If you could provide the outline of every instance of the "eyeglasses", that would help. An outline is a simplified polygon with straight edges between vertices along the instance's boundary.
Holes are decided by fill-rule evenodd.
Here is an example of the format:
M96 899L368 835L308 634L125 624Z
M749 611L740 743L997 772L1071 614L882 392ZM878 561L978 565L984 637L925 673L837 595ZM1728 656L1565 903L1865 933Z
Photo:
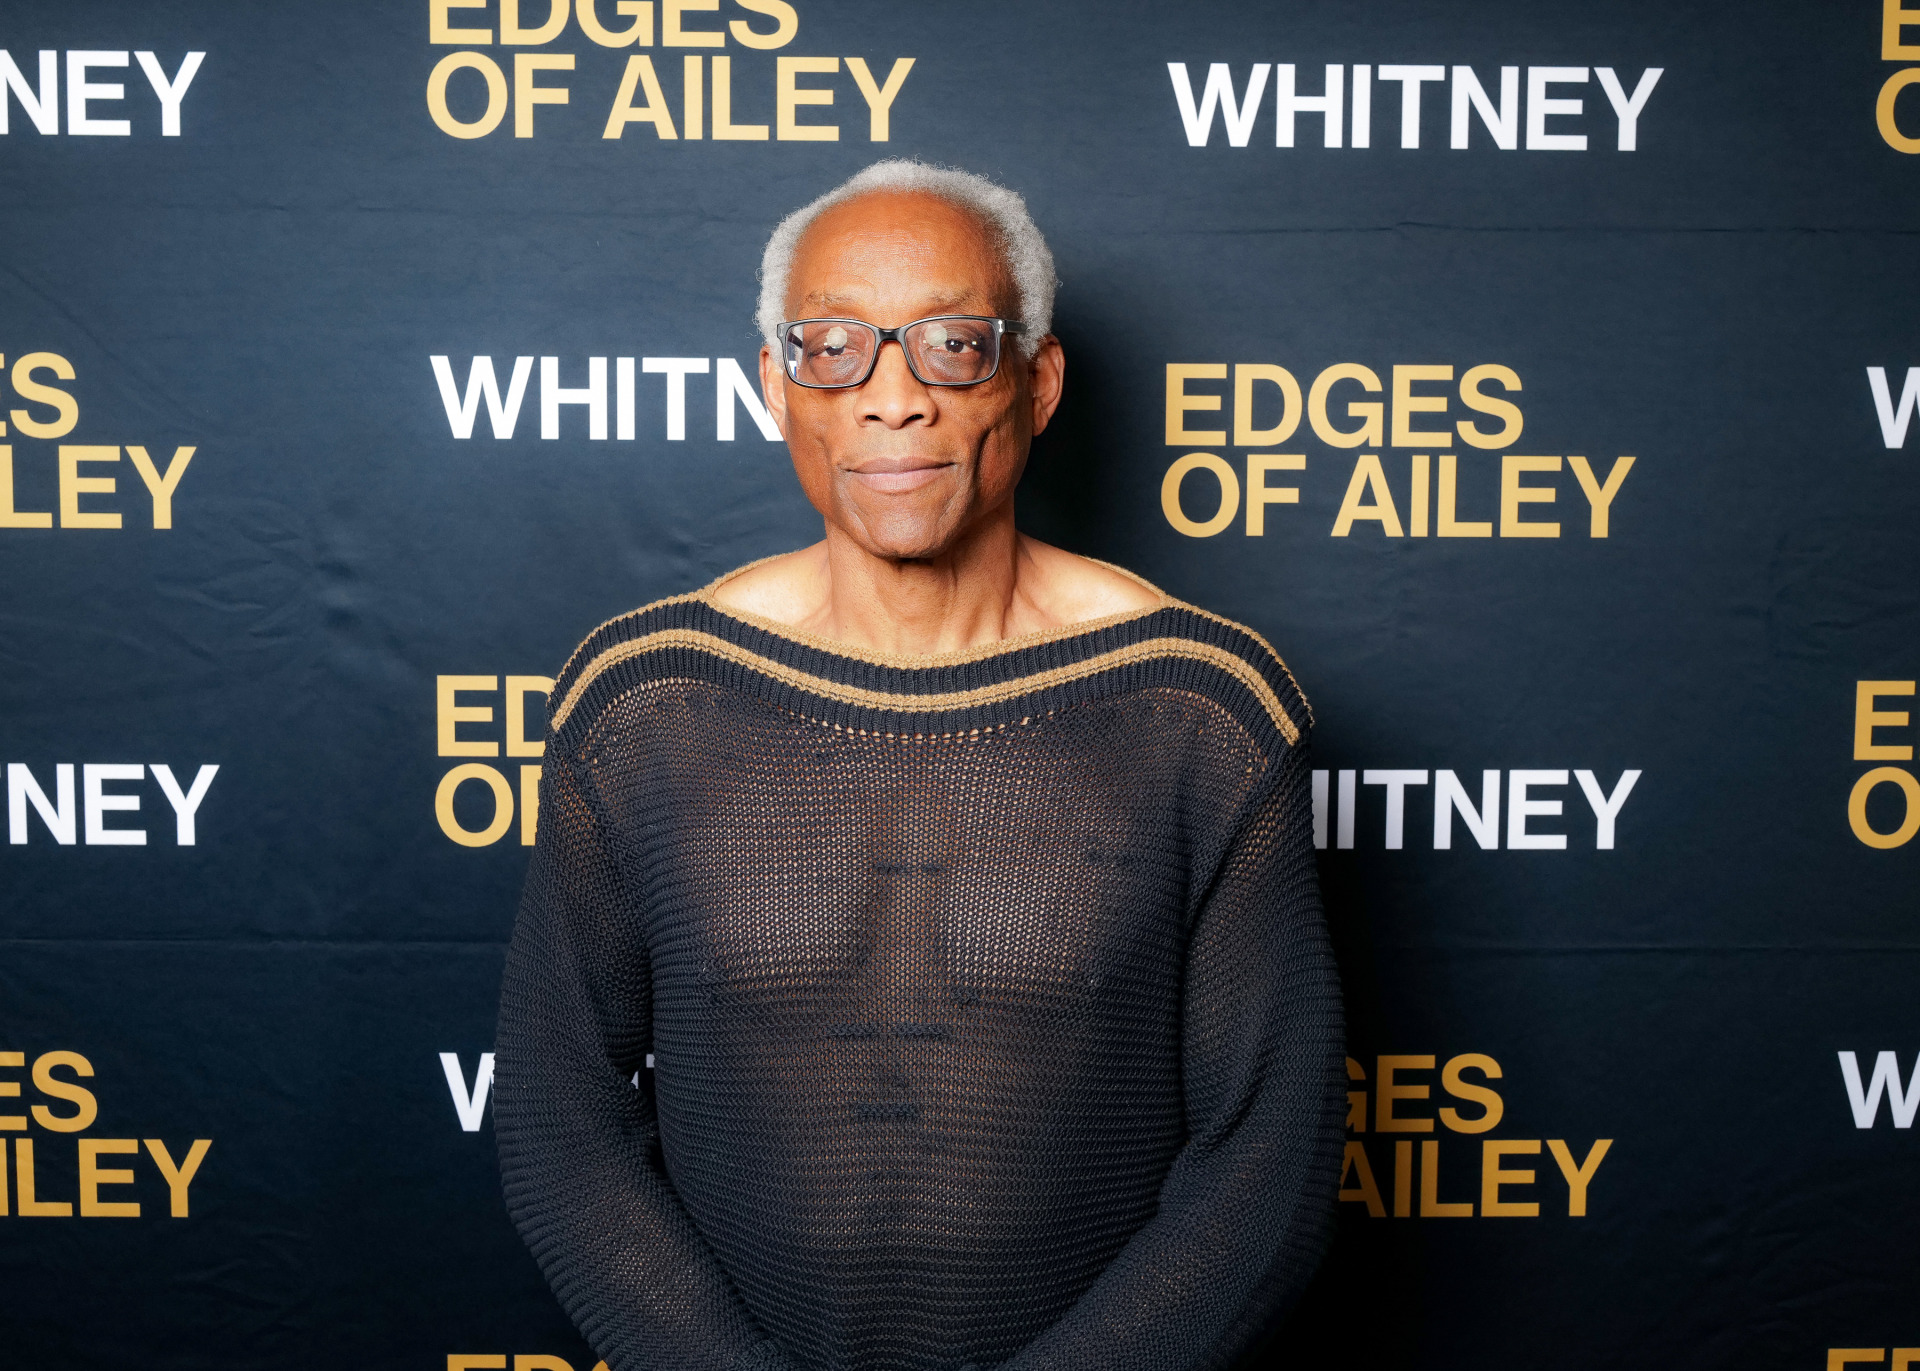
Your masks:
M788 378L802 386L821 389L851 388L864 384L872 375L882 346L889 340L899 342L911 373L925 386L966 387L993 379L999 367L1003 335L1024 333L1026 325L1016 321L982 316L942 315L920 319L888 330L857 319L829 318L792 321L781 324L782 353Z

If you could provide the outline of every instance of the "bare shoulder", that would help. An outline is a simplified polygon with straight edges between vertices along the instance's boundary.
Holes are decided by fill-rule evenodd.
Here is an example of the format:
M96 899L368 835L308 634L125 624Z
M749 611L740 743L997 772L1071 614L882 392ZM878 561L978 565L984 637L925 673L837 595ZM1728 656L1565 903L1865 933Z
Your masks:
M1032 570L1032 598L1049 617L1063 624L1153 609L1169 603L1169 598L1155 586L1126 570L1022 536L1022 556Z
M825 543L819 543L795 551L760 560L723 577L711 587L710 598L718 607L788 624L800 624L818 611L826 572Z

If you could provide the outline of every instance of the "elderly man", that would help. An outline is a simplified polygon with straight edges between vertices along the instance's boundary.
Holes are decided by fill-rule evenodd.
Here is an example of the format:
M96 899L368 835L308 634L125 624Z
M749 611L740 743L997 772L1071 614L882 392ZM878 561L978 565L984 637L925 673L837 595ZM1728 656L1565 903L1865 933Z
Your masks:
M1013 498L1028 452L1062 397L1063 349L1051 334L1052 258L1019 197L976 176L894 160L873 166L779 225L763 264L761 384L826 537L604 624L575 653L553 691L540 831L503 984L495 1116L509 1209L564 1305L614 1371L887 1370L1166 1371L1227 1365L1301 1292L1326 1239L1340 1155L1342 1014L1314 876L1303 697L1263 639L1126 574L1018 534Z

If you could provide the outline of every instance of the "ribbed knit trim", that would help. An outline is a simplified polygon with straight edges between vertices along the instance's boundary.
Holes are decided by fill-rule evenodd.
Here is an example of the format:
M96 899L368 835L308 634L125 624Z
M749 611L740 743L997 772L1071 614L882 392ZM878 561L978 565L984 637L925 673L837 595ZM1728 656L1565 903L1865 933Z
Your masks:
M1264 640L1237 624L1165 597L1163 604L939 656L908 658L862 652L767 620L719 607L707 591L657 602L602 625L574 654L553 691L553 726L564 730L590 699L649 680L690 677L736 688L835 726L923 735L999 726L1120 690L1160 685L1200 691L1266 723L1288 746L1298 743L1308 712L1292 676Z

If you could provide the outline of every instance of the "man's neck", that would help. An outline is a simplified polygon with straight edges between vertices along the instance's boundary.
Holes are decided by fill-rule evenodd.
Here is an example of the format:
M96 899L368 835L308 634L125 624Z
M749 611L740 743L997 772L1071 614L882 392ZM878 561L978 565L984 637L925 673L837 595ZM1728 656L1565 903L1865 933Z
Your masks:
M1009 509L983 521L935 558L898 559L872 554L836 528L828 527L807 591L812 604L800 626L823 637L888 654L921 655L964 650L1051 626L1051 618L1036 607L1029 593L1035 572Z
M875 556L835 529L819 544L760 563L720 583L714 597L723 609L742 610L850 647L891 655L920 656L963 650L1114 614L1143 611L1165 602L1158 592L1126 574L1017 533L1010 508L1003 517L986 520L937 558L905 560Z

